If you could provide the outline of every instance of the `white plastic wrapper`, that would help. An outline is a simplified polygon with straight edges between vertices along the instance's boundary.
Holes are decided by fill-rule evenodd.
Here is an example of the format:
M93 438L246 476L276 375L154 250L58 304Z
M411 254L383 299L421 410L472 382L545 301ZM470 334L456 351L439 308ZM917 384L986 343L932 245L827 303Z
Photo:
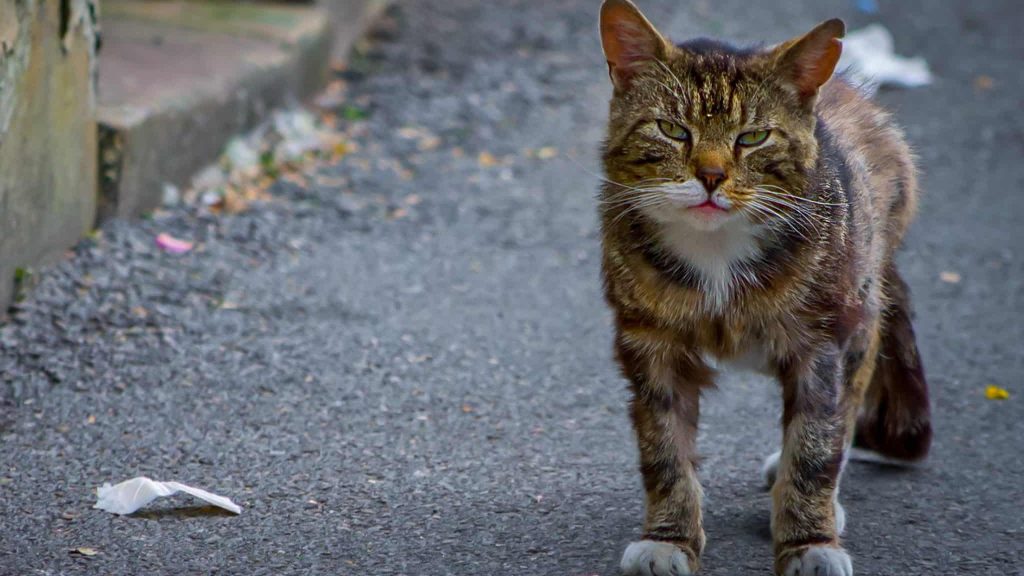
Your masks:
M856 82L862 84L869 93L874 93L879 86L886 85L906 87L916 87L930 84L933 78L926 59L920 57L910 58L895 55L893 34L882 25L876 23L861 29L849 32L842 40L843 48L838 70L843 71Z
M157 498L170 496L180 491L187 493L208 503L236 514L241 514L241 508L229 499L200 489L173 481L163 482L154 481L146 477L137 477L112 486L108 482L97 489L98 500L94 507L102 510L121 515L131 514L150 503Z

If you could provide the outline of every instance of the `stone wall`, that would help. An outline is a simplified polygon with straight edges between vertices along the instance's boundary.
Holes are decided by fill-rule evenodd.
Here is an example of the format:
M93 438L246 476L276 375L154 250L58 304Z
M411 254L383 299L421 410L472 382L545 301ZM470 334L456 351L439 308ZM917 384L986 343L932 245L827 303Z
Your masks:
M10 300L16 271L53 259L90 229L95 217L97 174L97 133L95 119L96 5L89 0L0 0L0 316Z

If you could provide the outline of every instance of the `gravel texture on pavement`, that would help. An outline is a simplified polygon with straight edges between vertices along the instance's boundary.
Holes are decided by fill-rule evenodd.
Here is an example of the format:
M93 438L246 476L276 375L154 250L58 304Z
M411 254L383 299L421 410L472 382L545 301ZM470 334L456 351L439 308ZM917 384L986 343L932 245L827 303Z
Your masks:
M110 223L63 262L39 272L39 284L0 328L0 575L266 574L612 576L623 548L639 533L643 502L624 384L611 361L609 317L601 297L594 195L598 181L596 160L610 91L596 32L597 0L526 1L406 0L394 5L347 72L348 100L338 112L358 149L336 163L273 186L273 199L240 214L216 216L189 206L159 212L147 221ZM921 156L924 198L901 261L916 298L917 329L934 396L936 439L930 461L909 470L853 462L842 485L848 520L846 542L859 575L1024 574L1024 354L1024 258L1020 219L1024 214L1024 125L1018 5L1008 0L887 2L873 18L846 1L643 0L643 8L677 40L698 35L779 42L835 15L857 28L878 19L895 32L898 53L924 55L938 77L930 88L884 92L878 97L895 111ZM758 474L761 459L779 444L778 386L759 377L729 374L706 398L700 441L708 539L704 575L770 574L769 501ZM139 475L187 483L230 497L244 509L236 518L178 495L125 518L92 509L95 487ZM161 252L153 240L162 231L197 243L183 256ZM1009 400L986 400L990 383L1008 389Z

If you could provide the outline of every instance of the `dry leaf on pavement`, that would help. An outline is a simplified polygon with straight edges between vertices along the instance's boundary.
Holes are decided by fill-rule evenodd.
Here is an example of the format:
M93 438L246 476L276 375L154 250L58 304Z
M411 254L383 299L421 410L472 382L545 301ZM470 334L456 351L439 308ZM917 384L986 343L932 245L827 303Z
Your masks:
M985 395L987 399L992 400L1005 400L1009 399L1009 392L1005 389L998 386L990 385L986 387Z

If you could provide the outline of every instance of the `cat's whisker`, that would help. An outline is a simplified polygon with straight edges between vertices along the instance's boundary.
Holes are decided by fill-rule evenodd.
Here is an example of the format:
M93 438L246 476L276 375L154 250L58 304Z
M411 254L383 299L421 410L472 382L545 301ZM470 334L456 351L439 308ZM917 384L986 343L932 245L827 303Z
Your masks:
M679 78L671 69L668 65L659 59L654 59L654 61L664 69L674 80L679 89L680 93L685 93L684 85Z
M826 213L822 213L812 208L811 206L798 204L790 199L762 193L759 197L760 200L778 207L785 208L799 213L804 216L815 220L826 221L830 220L830 215Z
M805 221L813 226L816 224L827 224L832 221L827 214L823 214L814 210L810 206L796 204L791 198L782 196L760 189L756 189L760 194L753 197L755 199L764 203L770 203L777 206L791 211Z
M627 190L634 190L643 189L648 184L654 184L656 183L661 184L672 181L672 178L650 178L638 181L631 184L627 184L619 182L599 176L602 181L608 184Z
M766 194L784 197L799 201L825 206L835 207L844 205L840 203L826 202L812 199L792 194L785 189L774 185L760 184L762 185L755 186L755 189Z
M672 88L672 87L665 83L660 80L654 79L655 82L665 88L669 93L670 94L676 94L676 90Z
M664 194L659 194L654 196L644 198L628 207L617 215L612 221L613 224L617 223L629 214L641 210L659 205L665 202L666 198Z
M811 242L811 239L806 235L812 231L808 230L806 223L800 220L792 218L765 204L755 200L749 203L752 206L756 205L766 212L773 215L779 220L783 222L791 228L796 233L807 242Z
M777 239L779 236L779 232L776 227L771 224L776 220L779 219L777 215L769 212L761 205L757 203L752 202L744 205L756 214L761 220L759 223L761 225Z
M664 197L660 192L656 193L649 192L644 194L636 194L619 198L614 200L610 200L600 201L599 203L610 208L634 205L650 199L656 198L660 199Z
M674 180L673 178L661 177L657 177L644 179L637 182L632 185L628 185L611 179L586 167L578 159L570 157L570 161L587 174L596 178L605 183L629 190L630 189L638 189L642 184L652 182L665 182Z
M598 203L607 203L610 201L617 201L634 199L638 197L653 193L664 193L664 185L661 183L650 183L634 186L621 186L619 190L613 190L607 192L608 199L598 199Z
M605 194L610 198L623 197L627 198L634 197L638 194L641 194L656 190L660 190L663 186L660 184L653 183L648 185L632 186L627 187L623 186L616 190L609 191ZM599 203L603 201L598 198Z
M827 218L803 206L798 205L776 197L771 197L766 199L768 203L780 208L786 209L811 222L820 221L828 222Z

